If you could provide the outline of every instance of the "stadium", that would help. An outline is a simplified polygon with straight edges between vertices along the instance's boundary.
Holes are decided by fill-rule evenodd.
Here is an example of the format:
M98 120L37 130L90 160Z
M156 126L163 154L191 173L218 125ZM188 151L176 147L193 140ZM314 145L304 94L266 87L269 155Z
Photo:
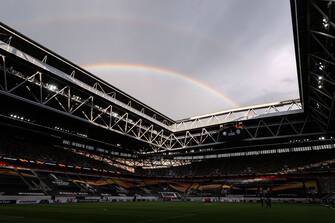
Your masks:
M50 50L5 24L0 24L0 222L205 222L334 222L335 218L335 24L335 2L328 0L290 0L295 55L299 93L299 97L283 101L236 108L182 119L177 121L112 85L102 78Z

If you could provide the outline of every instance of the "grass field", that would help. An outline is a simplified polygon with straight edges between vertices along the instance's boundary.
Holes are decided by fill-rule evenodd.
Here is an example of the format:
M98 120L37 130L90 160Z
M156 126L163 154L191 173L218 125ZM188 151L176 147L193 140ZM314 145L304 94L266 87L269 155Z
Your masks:
M199 203L165 202L130 202L128 203L111 203L77 204L53 205L16 205L0 206L0 223L23 223L33 222L50 223L60 223L64 222L68 223L115 222L120 223L124 222L139 223L161 223L165 222L174 223L191 222L196 223L200 222L205 223L215 222L248 223L298 223L302 222L307 223L311 222L318 223L335 222L335 210L315 205L276 204L270 209L261 208L258 204L234 204L212 203L211 204Z

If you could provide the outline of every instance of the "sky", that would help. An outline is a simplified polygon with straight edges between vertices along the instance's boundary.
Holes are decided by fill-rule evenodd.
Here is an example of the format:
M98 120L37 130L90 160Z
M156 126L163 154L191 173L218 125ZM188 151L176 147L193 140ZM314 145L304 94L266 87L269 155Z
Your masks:
M59 0L55 1L39 0L12 0L1 2L0 21L8 25L34 40L82 67L127 93L166 115L176 120L193 116L240 107L298 98L299 96L289 0L132 0Z

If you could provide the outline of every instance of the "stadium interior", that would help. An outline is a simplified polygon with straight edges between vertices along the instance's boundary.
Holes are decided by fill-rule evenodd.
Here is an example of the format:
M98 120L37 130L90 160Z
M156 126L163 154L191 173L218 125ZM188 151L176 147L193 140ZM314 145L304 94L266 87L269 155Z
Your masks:
M258 202L264 197L271 196L274 201L334 205L335 201L335 20L335 5L333 1L315 0L291 0L292 17L300 98L263 105L258 105L175 121L111 85L98 77L4 24L0 24L0 203L53 203L134 200L160 200L248 202Z

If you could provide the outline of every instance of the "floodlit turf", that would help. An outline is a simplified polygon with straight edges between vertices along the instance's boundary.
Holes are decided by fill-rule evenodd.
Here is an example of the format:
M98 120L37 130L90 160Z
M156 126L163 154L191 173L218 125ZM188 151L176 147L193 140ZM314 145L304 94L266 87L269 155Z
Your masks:
M272 209L261 208L259 204L233 204L213 203L209 204L201 203L163 202L131 202L127 203L103 203L54 205L16 205L0 206L0 222L4 223L8 222L15 223L41 222L46 223L72 223L113 222L120 223L124 222L135 223L158 223L162 222L177 223L187 222L198 223L222 222L237 223L241 222L254 223L298 223L302 222L306 223L310 222L317 223L335 222L335 210L315 205L276 204L274 204Z

